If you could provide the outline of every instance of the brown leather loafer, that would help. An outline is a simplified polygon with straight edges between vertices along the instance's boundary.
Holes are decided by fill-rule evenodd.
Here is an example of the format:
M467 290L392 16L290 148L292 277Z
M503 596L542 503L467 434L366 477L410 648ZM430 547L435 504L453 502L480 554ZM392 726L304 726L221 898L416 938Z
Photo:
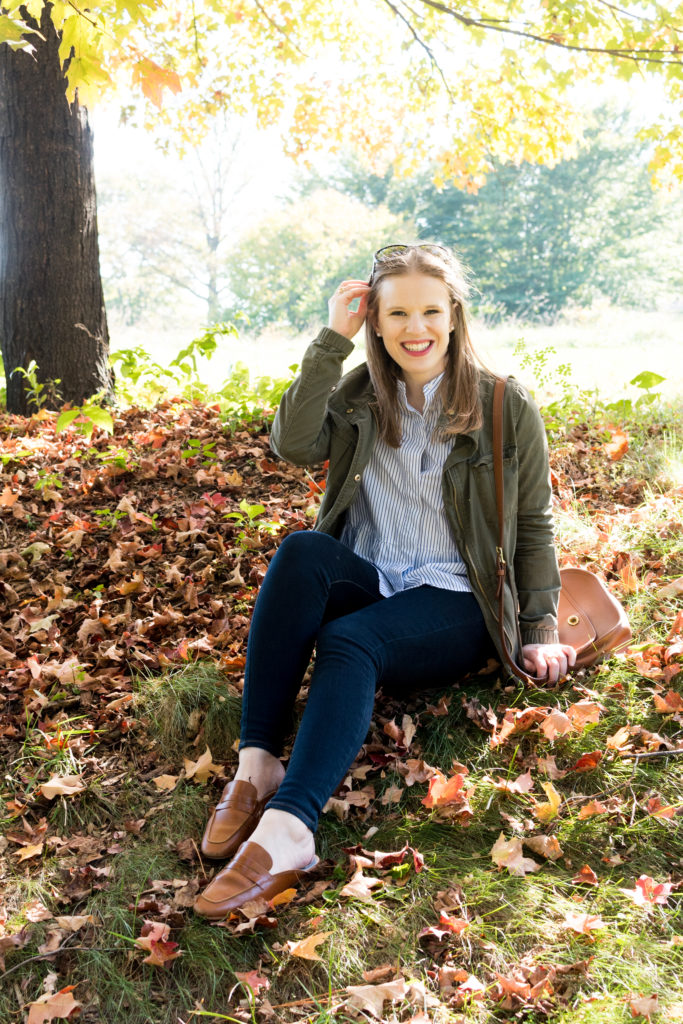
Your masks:
M209 859L225 859L232 856L243 842L252 834L263 814L266 804L277 790L270 791L259 801L256 786L247 781L235 780L225 786L220 800L207 824L201 844L202 853Z
M271 875L272 858L268 852L255 842L246 842L227 866L219 872L202 893L197 896L194 906L195 913L213 920L222 919L231 911L256 898L269 900L279 893L298 884L319 862L316 856L304 869L284 871Z

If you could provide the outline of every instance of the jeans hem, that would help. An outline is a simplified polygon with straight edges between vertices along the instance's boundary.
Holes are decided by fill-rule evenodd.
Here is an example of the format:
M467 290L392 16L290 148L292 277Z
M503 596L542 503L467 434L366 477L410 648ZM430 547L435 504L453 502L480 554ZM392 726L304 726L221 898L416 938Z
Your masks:
M280 760L281 754L281 749L277 749L271 744L269 744L264 741L244 739L240 737L238 748L238 752L247 747L256 748L264 750Z
M297 807L281 800L276 796L266 804L265 810L272 809L277 809L292 814L305 824L312 833L316 832L318 824L318 819L311 817Z

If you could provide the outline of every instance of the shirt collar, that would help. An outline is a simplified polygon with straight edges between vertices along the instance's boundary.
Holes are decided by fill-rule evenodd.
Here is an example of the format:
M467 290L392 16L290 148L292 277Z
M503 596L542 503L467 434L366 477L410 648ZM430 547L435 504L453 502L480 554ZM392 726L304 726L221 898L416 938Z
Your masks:
M428 412L433 401L438 392L439 386L444 376L444 370L443 372L423 386L423 390L425 401L423 415ZM407 399L406 386L404 380L398 379L397 382L399 399L402 406L405 410L409 408Z

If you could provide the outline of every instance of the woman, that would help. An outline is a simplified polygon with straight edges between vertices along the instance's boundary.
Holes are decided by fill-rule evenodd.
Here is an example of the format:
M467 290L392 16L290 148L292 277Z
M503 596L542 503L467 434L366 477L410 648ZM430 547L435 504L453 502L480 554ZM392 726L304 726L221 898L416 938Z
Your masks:
M268 898L298 882L315 864L314 834L321 809L347 771L367 735L377 685L385 689L442 686L480 666L499 649L495 606L497 526L492 463L491 412L494 377L475 362L465 312L466 283L459 262L441 245L387 245L376 254L370 281L344 280L329 301L329 324L306 351L301 372L284 396L274 422L271 443L277 454L300 466L329 460L328 481L315 529L288 535L273 559L256 602L248 646L238 770L207 826L202 848L207 857L233 858L198 897L197 913L217 919L256 896ZM554 549L547 447L542 419L525 389L512 379L506 389L504 423L505 555L511 570L506 602L505 632L516 655L519 616L524 667L556 681L575 661L574 649L557 643L558 568ZM316 661L308 698L286 772L279 760L296 696L315 645ZM368 361L341 378L343 361L353 349L352 339L365 321Z

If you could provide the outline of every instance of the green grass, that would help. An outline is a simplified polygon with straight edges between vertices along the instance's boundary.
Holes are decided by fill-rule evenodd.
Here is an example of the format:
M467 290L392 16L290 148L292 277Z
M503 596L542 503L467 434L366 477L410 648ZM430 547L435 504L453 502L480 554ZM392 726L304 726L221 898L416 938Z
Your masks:
M164 751L176 755L185 750L189 735L193 739L201 732L214 757L220 760L228 757L239 734L241 700L227 682L224 674L215 666L198 662L178 671L157 677L137 678L137 706L146 719L150 733L162 742Z
M373 740L382 740L381 721L407 711L419 723L412 754L449 774L454 759L468 765L474 817L466 829L424 808L425 784L405 789L399 804L380 805L385 788L404 783L392 764L367 776L378 794L371 812L355 809L344 822L325 814L315 843L331 886L308 905L293 903L277 911L278 927L240 936L195 917L189 908L172 906L177 881L197 879L202 867L181 858L176 844L201 837L209 806L220 794L221 780L202 785L181 779L172 791L159 793L152 781L153 767L180 776L184 755L196 759L208 744L215 759L234 766L240 707L238 694L219 671L199 664L135 683L138 731L102 756L99 733L77 754L47 746L32 720L16 759L7 765L4 796L25 793L58 840L76 834L102 839L101 856L81 861L55 843L27 867L0 848L0 867L9 932L26 923L26 902L38 898L55 914L92 914L96 923L73 936L55 960L34 959L51 923L36 924L26 947L6 952L7 968L20 967L0 983L1 1024L24 1022L26 1004L41 994L46 976L55 970L60 985L75 984L84 1024L165 1024L226 1018L260 1021L259 1001L253 1010L234 972L256 970L268 976L275 1020L330 1024L358 1019L339 1006L345 986L363 984L362 972L389 963L406 978L417 978L436 994L435 973L443 963L466 970L489 986L484 999L428 1012L434 1023L523 1021L532 1024L624 1024L632 1019L628 995L658 993L662 1009L656 1021L683 1021L680 938L683 934L683 889L673 889L666 906L637 907L627 894L641 874L679 883L683 876L682 818L658 819L646 811L650 797L678 806L683 792L683 757L634 760L606 750L606 739L624 725L638 725L680 743L681 719L654 711L652 680L640 676L632 660L614 658L594 672L555 689L510 686L491 677L473 677L452 688L448 715L436 718L425 711L440 695L433 692L378 706ZM673 434L661 451L653 440L637 450L622 472L648 480L642 510L604 508L592 512L583 501L567 502L560 513L560 546L595 559L615 579L625 558L635 567L636 583L625 595L637 642L664 643L681 600L660 596L662 582L683 575L683 492L669 490L681 448ZM492 749L488 735L467 717L461 700L476 697L486 707L566 706L584 696L584 685L604 707L598 723L549 743L535 727ZM345 848L361 843L369 850L398 850L407 842L425 857L425 869L402 878L388 873L367 903L340 895L350 871ZM554 991L534 1006L503 1008L490 998L497 971L507 977L527 965L566 967L586 961L585 968L557 974ZM534 760L550 753L568 774L554 783L563 800L557 818L541 826L528 797L499 792L490 778L514 778L531 765L537 800L544 799L539 783L547 779ZM508 838L543 834L556 836L564 855L554 863L526 850L542 869L518 878L496 868L489 853L501 830ZM145 918L161 919L165 912L183 955L164 969L143 964L144 952L133 945ZM46 803L36 790L54 772L79 772L92 754L106 758L107 767L79 796ZM437 925L444 898L471 922L466 931L437 945L419 939L423 927ZM329 932L318 963L292 958L285 944L317 932ZM569 912L599 914L606 926L584 936L567 929L565 919ZM579 810L591 796L619 801L606 813L581 820ZM570 771L580 755L598 749L605 755L594 771ZM573 883L573 877L587 863L598 874L598 886ZM408 1021L418 1008L404 1004L395 1006L396 1021ZM76 716L61 727L86 730L85 720ZM23 826L7 812L6 826L15 833ZM115 786L106 786L107 774L123 773ZM157 900L159 910L142 908L149 898ZM681 692L680 674L669 684Z

